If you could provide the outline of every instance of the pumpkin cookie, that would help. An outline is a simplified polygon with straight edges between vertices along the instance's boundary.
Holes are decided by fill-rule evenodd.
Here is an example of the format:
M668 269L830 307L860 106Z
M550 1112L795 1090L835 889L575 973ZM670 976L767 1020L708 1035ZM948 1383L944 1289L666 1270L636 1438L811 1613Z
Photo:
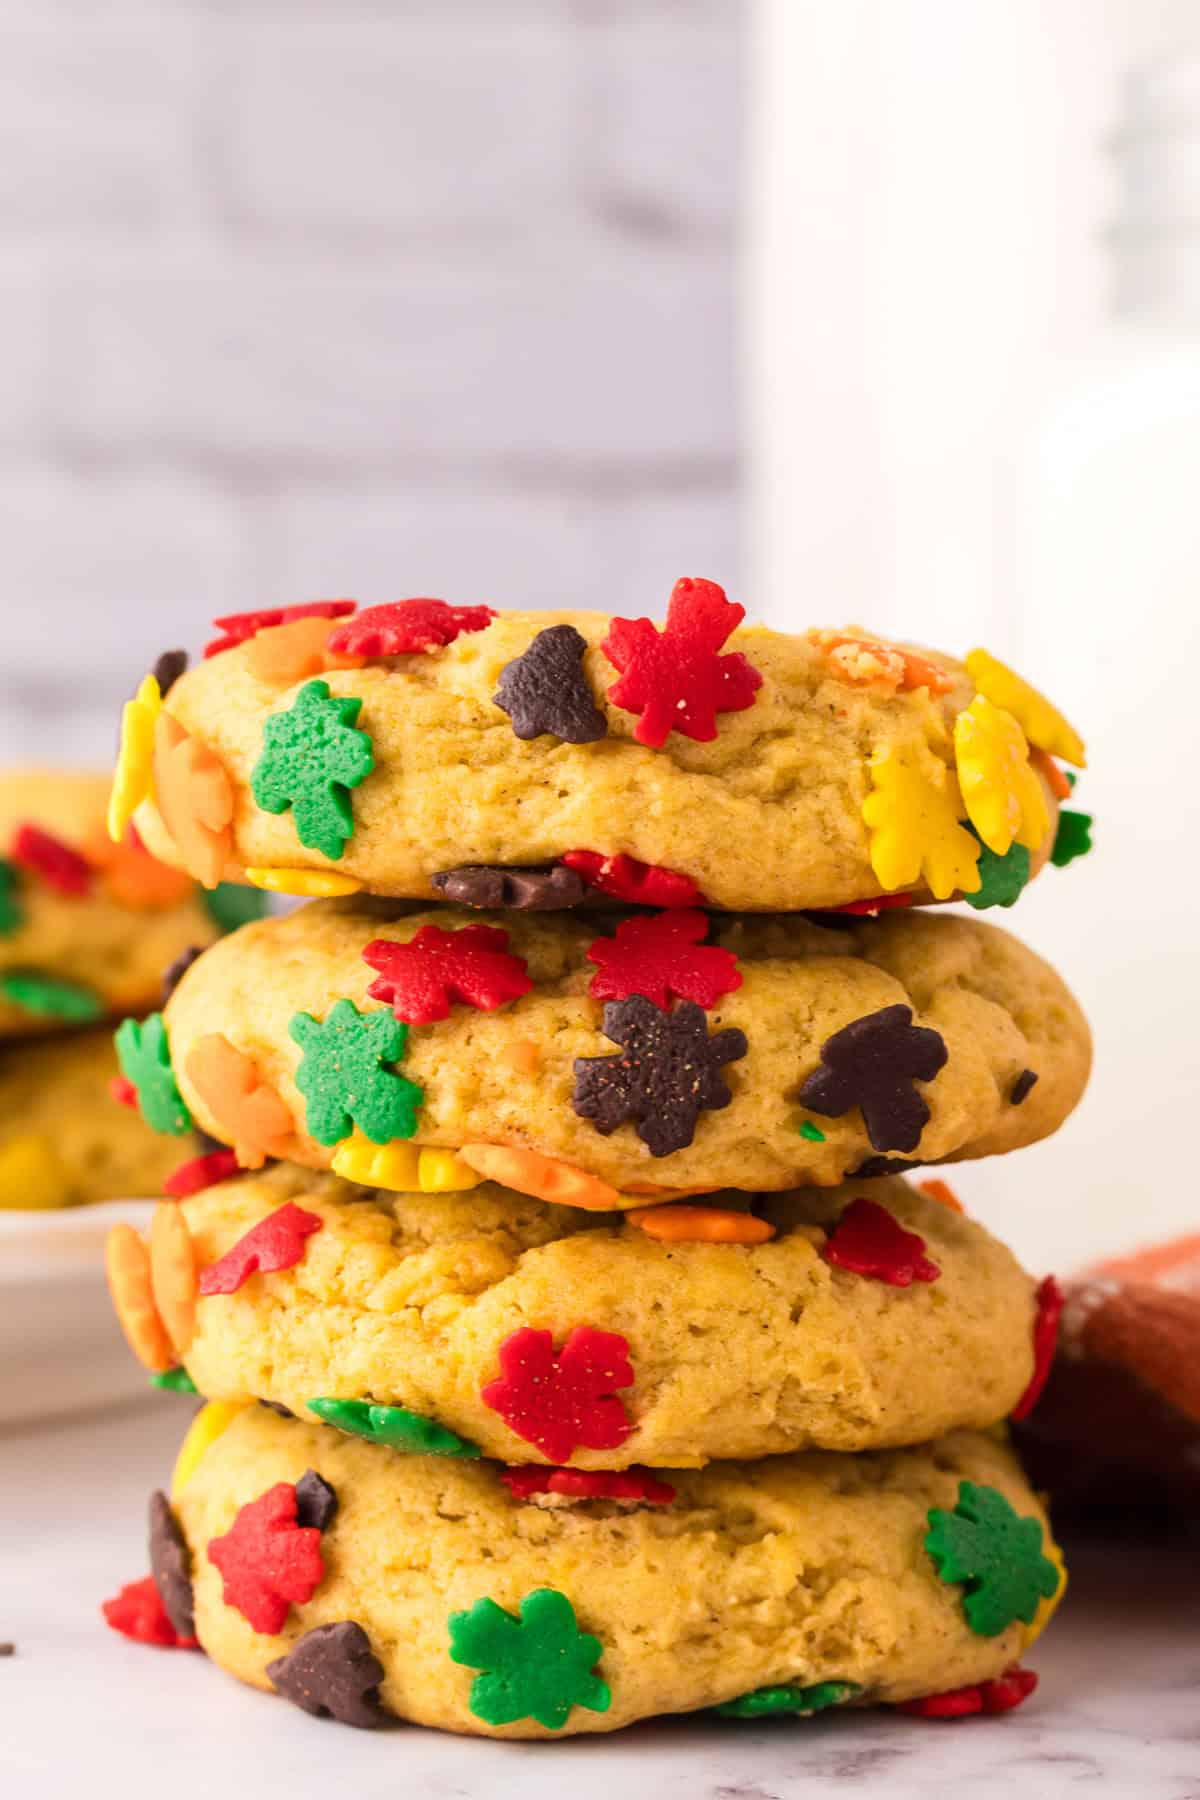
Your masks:
M744 612L711 581L679 581L663 624L591 613L504 612L411 599L355 613L349 601L228 618L200 664L177 679L163 702L141 694L131 705L118 784L151 848L208 882L225 868L269 888L309 895L354 892L491 906L559 908L601 895L651 904L691 903L730 910L824 909L966 896L975 906L1010 905L1055 848L1059 799L1070 791L1056 757L1081 763L1084 749L1074 730L1038 692L982 650L961 662L848 630L787 634L741 625Z
M1050 1611L1064 1581L1042 1510L1006 1447L987 1437L960 1432L925 1448L855 1457L813 1453L681 1473L625 1499L526 1495L512 1473L490 1462L399 1453L251 1407L225 1423L193 1463L153 1541L163 1600L219 1666L312 1712L364 1727L399 1719L472 1735L529 1739L614 1730L640 1719L716 1707L732 1718L915 1701L985 1682L993 1693Z
M189 946L206 946L230 923L248 916L242 895L212 894L205 903L191 880L150 856L134 833L113 844L104 827L108 785L100 776L62 771L9 771L0 776L0 1037L51 1031L154 1005L164 970Z
M447 908L422 913L359 899L317 903L249 927L209 951L185 973L164 1014L175 1083L197 1124L230 1145L251 1137L254 1150L399 1191L475 1184L483 1176L540 1197L603 1211L725 1187L776 1190L887 1171L888 1167L1005 1152L1049 1135L1076 1105L1089 1071L1087 1023L1056 974L1009 935L978 920L923 912L821 927L797 916L711 918L687 908L654 915L479 915Z
M263 1400L390 1443L419 1444L430 1430L510 1463L569 1464L578 1469L678 1466L812 1448L854 1451L911 1444L960 1426L992 1426L1016 1406L1033 1373L1034 1286L1007 1249L977 1224L894 1178L830 1189L757 1196L716 1196L714 1208L686 1207L685 1230L666 1241L643 1227L668 1222L677 1208L597 1217L531 1200L489 1182L466 1194L386 1195L282 1165L213 1186L182 1203L200 1288L183 1362L202 1394L226 1401ZM761 1241L706 1243L696 1233L695 1214L757 1225Z

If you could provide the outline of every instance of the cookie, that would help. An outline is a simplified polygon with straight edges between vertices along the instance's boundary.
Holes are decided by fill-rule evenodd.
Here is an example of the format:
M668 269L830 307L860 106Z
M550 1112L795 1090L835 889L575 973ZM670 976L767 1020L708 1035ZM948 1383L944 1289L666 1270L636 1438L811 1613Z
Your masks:
M242 1680L354 1725L399 1719L466 1734L531 1739L614 1730L640 1719L719 1707L745 1718L760 1712L894 1704L1001 1677L1045 1623L1064 1581L1043 1513L1009 1450L989 1437L960 1432L925 1448L853 1457L814 1453L674 1474L669 1504L637 1504L600 1498L550 1504L510 1493L498 1464L396 1453L255 1408L245 1409L206 1447L172 1502L191 1554L195 1629L208 1656ZM312 1471L334 1491L338 1509L324 1530L298 1522L296 1488Z
M207 952L184 976L164 1012L176 1082L198 1125L229 1144L244 1138L247 1163L271 1154L398 1191L426 1185L416 1170L421 1146L460 1153L447 1178L465 1186L483 1174L525 1191L602 1210L731 1185L748 1190L834 1184L883 1159L928 1162L1006 1152L1052 1133L1080 1098L1091 1055L1086 1022L1057 975L1013 938L978 920L922 912L822 928L795 916L708 919L685 908L696 932L678 933L679 915L483 915L446 908L417 913L359 900L321 903L251 926Z
M99 776L61 771L6 771L0 778L0 1037L47 1032L154 1005L163 970L190 945L207 946L222 928L190 879L156 861L133 838L113 845L104 828L108 784Z
M1037 1477L1067 1506L1095 1512L1125 1507L1162 1508L1194 1517L1200 1513L1200 1236L1194 1235L1100 1264L1079 1280L1066 1284L1057 1355L1045 1390L1020 1429L1020 1448Z
M193 1151L191 1138L176 1143L147 1129L134 1111L112 1098L111 1085L119 1073L110 1029L98 1029L0 1047L0 1209L43 1209L118 1198L158 1195L170 1171Z
M598 1217L532 1200L490 1183L464 1194L390 1196L282 1165L209 1188L182 1204L202 1288L184 1361L199 1390L213 1399L269 1401L358 1431L370 1407L402 1410L505 1462L565 1464L586 1469L692 1465L811 1448L854 1451L916 1443L957 1427L994 1425L1015 1406L1032 1373L1033 1285L1007 1249L978 1225L897 1179L755 1197L751 1217L774 1235L747 1245L649 1235L678 1209ZM280 1273L246 1272L264 1224L300 1211L305 1235ZM863 1226L909 1239L889 1262L862 1265ZM586 1417L573 1413L582 1381L588 1389ZM748 1196L726 1195L716 1204L745 1209Z
M465 899L473 886L490 907L506 885L516 906L563 906L598 892L660 905L667 893L724 910L830 909L890 897L943 900L962 892L979 905L1009 905L1054 848L1059 797L1069 791L1055 756L1081 761L1084 748L1069 724L1034 690L982 650L961 662L847 631L791 635L739 625L744 611L708 581L679 582L664 627L592 613L502 612L409 600L346 617L350 603L326 603L327 616L246 615L173 685L158 717L141 721L142 777L130 788L123 752L121 789L144 797L134 817L154 851L208 882L222 871L289 892Z

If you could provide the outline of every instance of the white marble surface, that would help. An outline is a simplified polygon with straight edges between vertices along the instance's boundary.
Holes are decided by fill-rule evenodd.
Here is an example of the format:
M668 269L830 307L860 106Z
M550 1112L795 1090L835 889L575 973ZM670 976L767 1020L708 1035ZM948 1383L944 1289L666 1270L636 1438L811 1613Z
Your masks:
M197 1656L144 1649L110 1634L98 1617L98 1601L145 1571L144 1508L147 1491L166 1480L188 1403L164 1396L149 1407L0 1436L0 1639L16 1640L17 1655L0 1661L0 1794L7 1800L63 1800L84 1790L89 1800L301 1799L335 1792L359 1800L555 1800L641 1800L807 1800L859 1790L884 1800L982 1800L1019 1793L1027 1800L1100 1792L1140 1800L1200 1800L1200 1546L1153 1550L1092 1546L1075 1551L1073 1585L1059 1620L1034 1656L1043 1687L1021 1712L1006 1718L937 1725L870 1713L763 1725L677 1721L550 1745L495 1745L411 1729L370 1735L322 1723L231 1681Z

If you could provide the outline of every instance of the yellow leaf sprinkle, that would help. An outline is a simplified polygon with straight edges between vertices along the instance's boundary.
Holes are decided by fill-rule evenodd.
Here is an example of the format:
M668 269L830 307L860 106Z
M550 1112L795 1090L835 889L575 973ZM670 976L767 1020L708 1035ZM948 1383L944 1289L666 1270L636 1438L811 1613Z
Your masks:
M332 1160L332 1171L343 1179L361 1185L403 1192L420 1192L420 1153L412 1143L397 1141L383 1145L375 1145L357 1131L337 1147Z
M888 892L911 888L923 878L935 899L946 900L956 891L973 894L980 887L978 842L961 823L961 798L954 775L940 759L921 746L902 746L877 752L869 764L874 790L863 803L862 814L870 832L870 861L879 882Z
M956 719L954 734L958 780L967 813L984 844L999 857L1007 853L1015 840L1032 851L1039 848L1049 833L1050 821L1043 786L1029 759L1029 745L1016 717L979 694Z
M332 897L348 895L361 891L362 883L354 879L331 871L252 867L245 870L246 879L252 885L266 891L305 897Z
M486 1178L477 1172L451 1149L424 1148L419 1153L419 1190L428 1193L462 1191L471 1189L481 1184Z
M1029 741L1049 754L1080 767L1086 766L1085 746L1077 731L1048 699L1005 664L985 650L978 647L967 655L966 667L979 692L996 705L1005 709L1015 717Z
M155 730L162 703L158 680L149 673L142 681L135 695L123 708L119 748L108 805L107 828L113 843L121 843L137 806L153 796L153 757Z

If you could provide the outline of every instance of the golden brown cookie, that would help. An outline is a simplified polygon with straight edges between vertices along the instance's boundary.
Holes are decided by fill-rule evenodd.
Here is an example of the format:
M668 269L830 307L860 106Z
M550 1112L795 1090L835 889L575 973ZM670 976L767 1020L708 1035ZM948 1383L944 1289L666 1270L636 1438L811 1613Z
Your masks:
M368 1405L405 1410L507 1462L570 1463L572 1467L682 1466L810 1448L854 1451L915 1443L955 1428L992 1426L1014 1407L1032 1374L1033 1285L1007 1249L976 1224L897 1179L758 1197L752 1214L773 1235L756 1245L657 1240L626 1215L593 1216L535 1201L488 1183L465 1195L388 1195L283 1165L209 1188L182 1205L199 1268L230 1267L287 1208L301 1209L310 1232L288 1250L299 1260L277 1272L243 1274L246 1262L197 1304L184 1362L200 1391L215 1400L265 1400L357 1430ZM622 1365L597 1418L587 1425L560 1413L575 1364L591 1344ZM521 1386L520 1357L544 1358L553 1405L541 1412Z
M211 950L186 973L165 1011L175 1080L198 1125L229 1143L238 1139L245 1093L266 1089L290 1111L295 1135L265 1152L397 1191L430 1185L419 1167L422 1146L458 1153L440 1185L464 1185L484 1175L526 1192L602 1210L721 1187L773 1190L831 1184L894 1160L930 1162L1006 1152L1050 1134L1078 1102L1089 1068L1087 1024L1057 974L1008 934L974 919L922 912L822 928L795 916L731 918L672 912L621 922L618 915L475 915L450 909L414 913L360 900L318 903L249 927ZM214 1037L229 1047L212 1058Z
M1047 1618L1064 1580L1042 1511L1010 1452L993 1438L960 1432L925 1448L853 1457L814 1453L676 1474L657 1504L588 1499L548 1506L509 1491L497 1464L396 1453L253 1408L217 1425L172 1498L190 1557L195 1629L210 1658L243 1680L353 1725L398 1718L451 1731L511 1739L611 1731L640 1719L722 1706L741 1716L894 1703L1002 1677Z
M108 786L103 777L75 772L27 770L0 774L0 1037L56 1030L128 1011L142 1011L156 1003L164 970L189 946L207 946L222 930L223 897L205 905L192 881L154 859L131 838L114 845L104 828Z
M657 905L670 895L727 910L829 909L894 895L943 899L961 891L980 905L1009 905L1055 846L1058 801L1069 790L1054 757L1083 760L1078 735L1038 693L982 650L961 662L870 637L857 628L790 635L739 624L743 612L708 581L678 583L663 627L591 613L502 613L410 600L349 617L254 615L230 622L217 650L173 685L160 714L143 697L120 764L120 791L142 802L135 819L154 850L208 882L222 869L289 893L369 893L485 905L564 907L598 891Z
M109 1086L119 1072L110 1028L57 1035L30 1043L10 1043L0 1048L0 1209L54 1208L87 1202L158 1195L170 1171L194 1151L192 1140L174 1141L151 1132L132 1109L115 1101Z

